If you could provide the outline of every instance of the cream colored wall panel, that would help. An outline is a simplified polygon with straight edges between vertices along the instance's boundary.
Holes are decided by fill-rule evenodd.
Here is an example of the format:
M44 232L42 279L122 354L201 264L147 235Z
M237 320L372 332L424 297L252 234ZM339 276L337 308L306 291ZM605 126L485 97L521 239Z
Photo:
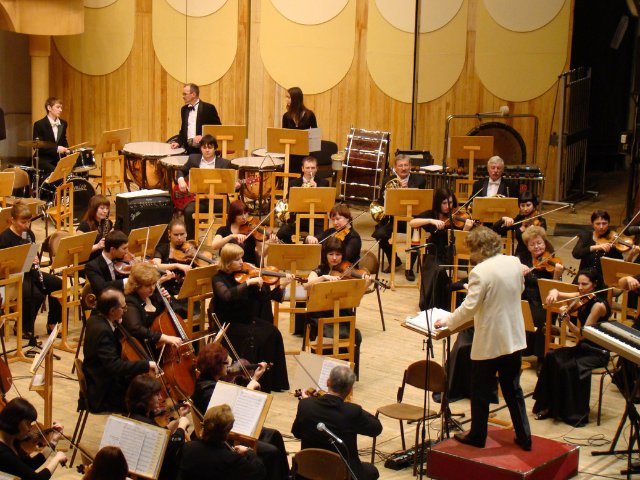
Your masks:
M372 78L376 84L384 93L397 100L410 103L412 95L413 55L413 34L396 29L383 18L376 1L370 0L368 33L367 40L367 64ZM464 66L466 50L467 8L466 3L450 23L437 31L420 35L419 83L418 102L425 102L437 98L446 92L455 84Z
M328 21L335 17L344 9L349 0L271 0L275 8L279 11L281 15L293 22L306 25L317 25Z
M260 53L266 70L275 81L286 88L293 86L299 86L305 94L310 94L323 92L333 87L344 78L352 63L354 55L356 16L356 0L350 0L341 13L331 20L319 25L301 25L283 17L269 0L263 0L261 4L262 8L262 21L260 27Z
M475 61L478 75L483 85L497 97L510 101L525 101L538 97L554 85L566 62L568 50L568 40L570 36L570 3L568 2L551 22L536 31L524 33L510 31L496 23L480 1L477 10L477 28Z
M238 1L230 1L214 14L203 17L189 17L178 12L163 0L155 0L153 4L152 35L155 52L163 68L172 76L183 83L190 82L200 85L210 84L222 78L232 65L237 51Z
M520 32L529 32L540 28L547 24L557 16L565 3L566 0L483 0L486 9L496 23L509 30Z
M85 32L79 35L61 36L54 37L55 44L62 57L73 67L83 73L90 75L105 75L116 70L125 62L131 51L133 45L135 25L135 0L118 0L112 4L103 8L84 8L85 24Z
M442 27L452 20L462 5L463 0L421 0L420 31L422 33L434 31ZM415 29L415 2L412 0L376 0L376 5L383 18L397 28L405 32L413 33Z
M202 17L214 13L224 6L227 0L166 0L176 11L182 14L194 17ZM160 3L161 0L154 0ZM237 2L237 0L233 0L232 1Z
M84 6L88 8L103 8L108 6L116 2L118 0L84 0Z

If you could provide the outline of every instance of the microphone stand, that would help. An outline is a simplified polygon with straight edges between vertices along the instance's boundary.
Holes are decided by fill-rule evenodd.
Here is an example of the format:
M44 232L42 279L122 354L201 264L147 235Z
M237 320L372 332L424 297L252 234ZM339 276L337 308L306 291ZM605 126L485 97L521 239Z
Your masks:
M353 480L357 480L357 478L346 458L344 456L342 452L338 446L336 440L332 438L329 434L329 440L333 447L341 458L350 473L351 477ZM345 449L346 451L346 447L345 445ZM348 454L348 449L347 452Z

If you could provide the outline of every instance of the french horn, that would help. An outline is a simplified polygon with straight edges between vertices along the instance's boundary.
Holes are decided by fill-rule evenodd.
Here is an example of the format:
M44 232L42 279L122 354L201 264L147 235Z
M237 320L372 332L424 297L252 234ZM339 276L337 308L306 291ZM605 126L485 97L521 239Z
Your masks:
M384 206L379 204L379 203L375 201L371 203L369 209L372 218L377 224L387 217L384 212ZM400 179L396 177L394 177L385 184L384 189L386 191L390 189L402 188L402 183Z

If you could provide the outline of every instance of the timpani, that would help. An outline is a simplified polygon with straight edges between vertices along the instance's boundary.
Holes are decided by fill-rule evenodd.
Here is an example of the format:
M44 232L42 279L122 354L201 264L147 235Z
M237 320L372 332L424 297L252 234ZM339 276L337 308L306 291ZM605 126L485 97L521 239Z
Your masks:
M159 168L159 160L166 157L184 154L185 150L181 148L172 149L170 144L162 142L154 142L146 141L144 142L131 142L124 145L122 151L125 157L125 182L128 190L131 180L142 189L152 189L156 188L165 189L169 189L168 180L162 168Z
M268 152L266 148L260 148L252 151L252 156L257 157L264 157L269 156L273 158L277 158L284 159L286 154L282 153Z
M159 162L163 170L165 177L169 180L171 190L175 186L176 182L177 174L178 170L182 169L188 160L189 155L175 155L177 156L172 156L161 158Z
M250 157L242 157L231 160L232 165L239 169L239 177L242 184L240 193L245 205L248 201L253 201L256 206L256 211L259 216L264 214L265 201L269 196L271 188L271 173L282 169L284 164L284 160L279 158L273 158L256 156Z

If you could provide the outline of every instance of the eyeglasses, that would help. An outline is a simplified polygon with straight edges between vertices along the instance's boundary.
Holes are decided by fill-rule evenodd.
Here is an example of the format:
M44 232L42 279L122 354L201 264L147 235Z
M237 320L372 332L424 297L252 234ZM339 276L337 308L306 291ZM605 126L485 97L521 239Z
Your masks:
M118 306L124 311L127 311L127 307L128 308L126 304L124 306L122 305Z

